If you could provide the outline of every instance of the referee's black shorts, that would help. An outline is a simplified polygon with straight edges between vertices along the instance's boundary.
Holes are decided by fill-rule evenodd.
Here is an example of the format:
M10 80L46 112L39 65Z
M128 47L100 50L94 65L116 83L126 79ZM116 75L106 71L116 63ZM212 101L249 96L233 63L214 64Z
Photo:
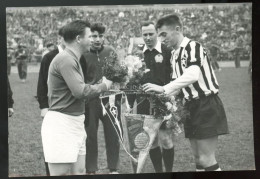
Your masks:
M220 99L217 94L212 95L208 96L202 98L189 101L186 102L187 107L190 112L190 117L185 120L184 127L185 133L185 137L191 139L205 139L220 135L227 134L229 133L226 115L225 112L222 101Z

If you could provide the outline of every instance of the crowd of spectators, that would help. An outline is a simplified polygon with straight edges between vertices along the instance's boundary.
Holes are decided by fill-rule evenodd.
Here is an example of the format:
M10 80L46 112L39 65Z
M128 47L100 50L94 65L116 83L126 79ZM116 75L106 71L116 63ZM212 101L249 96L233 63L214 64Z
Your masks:
M156 22L157 19L166 14L176 13L180 15L183 21L184 29L184 34L188 37L207 45L214 44L219 46L220 50L224 55L221 60L227 60L232 57L229 50L238 46L243 47L243 55L247 56L251 50L252 4L232 4L230 5L207 5L187 6L180 8L177 6L163 6L160 8L145 7L140 8L136 7L114 8L100 8L94 9L69 7L51 8L17 8L7 9L7 35L8 45L17 46L20 42L27 44L28 50L30 54L42 53L47 44L51 42L56 44L58 35L58 29L67 23L77 19L87 19L91 22L102 22L107 26L106 37L106 43L113 46L115 49L122 50L126 52L129 45L129 39L135 37L141 37L141 30L140 26L142 21L150 20Z

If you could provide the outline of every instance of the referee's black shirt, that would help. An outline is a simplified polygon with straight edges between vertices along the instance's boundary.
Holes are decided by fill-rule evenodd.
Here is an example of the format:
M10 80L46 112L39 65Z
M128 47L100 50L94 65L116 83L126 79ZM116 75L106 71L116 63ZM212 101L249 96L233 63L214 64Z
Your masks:
M172 69L170 61L171 57L171 49L169 49L166 45L162 44L158 41L156 46L151 50L149 50L145 44L141 49L142 49L144 54L144 59L146 66L146 68L150 69L150 75L151 75L147 83L151 83L159 85L163 85L168 84L171 80Z

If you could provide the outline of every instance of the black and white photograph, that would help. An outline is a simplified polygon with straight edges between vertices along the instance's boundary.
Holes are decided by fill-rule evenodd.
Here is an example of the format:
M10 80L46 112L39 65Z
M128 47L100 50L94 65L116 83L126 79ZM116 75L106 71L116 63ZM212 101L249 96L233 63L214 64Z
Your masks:
M256 171L255 161L253 119L252 74L252 3L206 3L202 4L162 4L108 5L52 6L16 7L6 7L6 30L8 101L8 177L62 176L69 175L108 175L150 173L248 171Z

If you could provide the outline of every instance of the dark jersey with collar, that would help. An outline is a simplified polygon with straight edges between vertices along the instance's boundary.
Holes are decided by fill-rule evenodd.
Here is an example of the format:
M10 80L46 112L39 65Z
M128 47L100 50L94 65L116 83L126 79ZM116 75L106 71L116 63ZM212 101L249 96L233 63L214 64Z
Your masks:
M151 75L147 83L151 83L159 85L165 85L169 83L171 81L172 71L170 60L171 58L171 49L169 49L166 45L162 44L161 45L161 53L155 49L155 48L151 50L147 49L144 52L144 59L146 66L146 68L150 69L150 75ZM143 50L145 46L146 45L142 45L141 50Z
M105 58L105 57L109 57L110 55L114 50L112 47L103 45L100 50L94 50L90 49L90 52L87 53L82 56L80 60L80 63L82 67L84 75L84 79L85 83L93 85L94 84L101 80L102 76L103 76L102 71L102 63L104 62Z

